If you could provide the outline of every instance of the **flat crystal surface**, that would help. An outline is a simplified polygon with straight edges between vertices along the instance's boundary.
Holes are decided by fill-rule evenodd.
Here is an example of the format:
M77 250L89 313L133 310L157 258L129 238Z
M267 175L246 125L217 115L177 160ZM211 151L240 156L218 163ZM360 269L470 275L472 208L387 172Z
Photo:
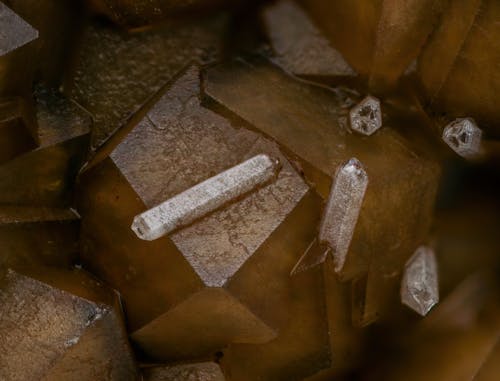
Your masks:
M343 57L322 34L305 12L300 6L290 0L282 0L266 7L263 12L263 19L273 48L276 54L278 63L291 73L308 76L355 76L356 74Z
M424 316L429 312L431 308L439 302L439 292L437 264L434 252L430 247L421 246L416 251L406 265L405 271L403 276L401 288L401 297L402 303L408 306L421 315Z
M335 265L336 271L340 271L344 265L348 251L357 221L368 183L368 177L362 165L357 159L353 158L339 168L332 183L331 192L324 213L320 227L319 238L320 242L326 243L331 248L335 261Z
M226 380L218 364L210 362L201 363L184 364L173 366L168 366L147 368L143 371L144 377L144 381L224 381Z
M444 128L442 137L445 142L451 148L459 155L463 157L468 158L476 156L480 153L481 145L482 131L477 126L474 120L470 118L460 118L450 123Z
M271 180L278 171L279 163L266 155L262 154L254 157L192 187L157 206L135 217L132 228L139 238L149 240L156 239L180 227L185 226L244 195Z
M353 130L364 135L371 135L379 129L382 125L382 116L380 102L376 97L368 96L350 110L349 116L350 118L350 125Z
M7 6L0 2L0 57L38 38L38 31L26 22Z

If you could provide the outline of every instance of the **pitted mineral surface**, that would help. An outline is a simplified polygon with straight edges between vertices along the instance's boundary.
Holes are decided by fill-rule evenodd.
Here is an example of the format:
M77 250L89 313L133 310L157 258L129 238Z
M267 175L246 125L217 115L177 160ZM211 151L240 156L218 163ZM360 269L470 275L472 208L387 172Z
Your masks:
M380 103L378 99L371 96L368 96L350 110L349 117L350 115L350 125L353 130L364 135L371 135L379 129L382 125L382 115Z
M469 118L460 118L450 123L444 128L442 137L446 144L451 148L459 155L466 158L472 158L476 156L480 153L481 145L482 131L478 127L473 119Z
M181 365L146 368L143 372L146 381L224 381L226 380L220 368L220 366L215 363L208 362L204 363L182 364Z
M31 26L7 6L0 2L0 57L38 38L38 31Z

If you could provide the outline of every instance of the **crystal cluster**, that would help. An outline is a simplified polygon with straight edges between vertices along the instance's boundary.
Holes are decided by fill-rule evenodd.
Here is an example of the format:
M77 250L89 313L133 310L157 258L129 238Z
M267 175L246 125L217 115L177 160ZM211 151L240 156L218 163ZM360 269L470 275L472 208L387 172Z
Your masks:
M0 0L0 380L13 381L397 381L497 381L500 370L499 239L500 227L498 113L498 8L497 1L309 0L241 1L207 0L92 0L70 1Z

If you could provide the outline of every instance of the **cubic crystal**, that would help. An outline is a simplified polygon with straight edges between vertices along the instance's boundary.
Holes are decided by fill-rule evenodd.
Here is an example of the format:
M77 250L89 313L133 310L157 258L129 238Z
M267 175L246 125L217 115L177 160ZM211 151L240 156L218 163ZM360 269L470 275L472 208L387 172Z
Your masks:
M449 124L444 128L442 138L458 155L467 158L475 157L480 153L482 132L477 126L474 120L470 118L463 118L461 119L457 119Z
M411 308L418 313L423 316L427 315L431 308L439 302L439 289L438 280L437 263L434 252L430 247L420 246L407 263L401 285L401 302Z

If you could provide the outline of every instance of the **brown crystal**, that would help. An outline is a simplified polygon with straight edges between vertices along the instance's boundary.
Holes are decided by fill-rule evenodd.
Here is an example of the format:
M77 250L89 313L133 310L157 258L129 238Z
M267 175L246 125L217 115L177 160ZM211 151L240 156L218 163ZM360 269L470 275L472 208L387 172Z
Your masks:
M224 381L226 380L218 364L210 362L205 362L201 363L184 364L169 366L157 366L145 368L143 371L144 381L182 381L191 380L214 381Z
M304 206L309 202L308 188L274 144L241 127L233 127L226 119L199 105L199 75L196 67L192 67L176 80L141 121L113 150L110 156L83 176L82 208L84 257L94 270L122 293L127 309L133 339L144 351L158 358L180 358L210 353L231 342L266 342L276 336L276 329L288 320L289 274L293 262L298 259L301 249L291 246L287 237L310 227L302 227L301 216L310 213ZM191 224L157 240L143 241L136 236L130 227L135 216L204 180L259 153L265 153L280 160L282 168L275 180ZM116 237L120 237L122 244L116 247ZM144 291L152 297L144 299Z

